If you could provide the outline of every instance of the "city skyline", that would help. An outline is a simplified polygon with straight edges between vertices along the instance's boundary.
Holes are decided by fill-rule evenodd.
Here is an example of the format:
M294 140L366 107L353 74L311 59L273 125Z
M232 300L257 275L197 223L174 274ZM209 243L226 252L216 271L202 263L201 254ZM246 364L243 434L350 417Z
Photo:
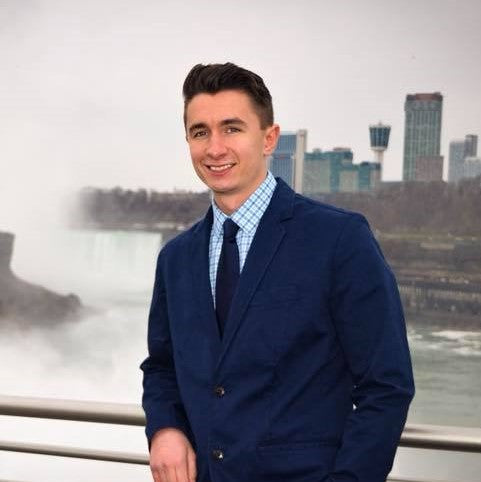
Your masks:
M381 173L382 164L379 157L374 163L365 161L358 164L353 164L353 153L350 148L336 147L331 150L315 149L311 151L306 150L307 131L301 129L295 132L289 132L281 131L276 149L270 157L268 163L268 167L274 176L282 178L289 186L297 192L309 196L314 196L325 193L370 191L378 187ZM371 125L371 142L376 154L382 153L388 145L389 126L378 125L373 129Z
M0 111L1 153L0 205L4 205L20 191L29 193L25 200L30 211L38 208L27 201L37 197L57 199L59 194L85 186L139 188L162 190L185 189L206 189L193 172L183 130L181 86L188 70L196 63L233 61L262 75L273 95L275 116L283 131L308 130L308 150L329 150L339 145L352 148L355 163L373 160L369 137L369 126L380 121L391 126L389 147L384 156L383 180L401 180L404 125L403 101L408 93L440 91L444 97L441 153L445 159L445 179L450 140L481 133L481 91L477 83L481 75L481 64L472 60L481 57L481 3L471 0L461 2L420 0L413 11L401 3L377 0L326 2L302 0L293 5L271 1L229 6L217 1L209 2L209 9L198 9L195 2L113 1L62 2L58 0L0 1L0 61L3 69L0 81ZM10 215L0 208L0 219ZM39 212L34 216L39 219L48 215Z

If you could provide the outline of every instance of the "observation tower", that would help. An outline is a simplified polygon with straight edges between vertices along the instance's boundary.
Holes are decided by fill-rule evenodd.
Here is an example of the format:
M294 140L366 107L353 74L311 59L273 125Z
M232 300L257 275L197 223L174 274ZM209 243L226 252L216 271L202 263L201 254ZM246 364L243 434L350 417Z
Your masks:
M380 164L382 169L383 156L384 152L388 147L391 126L382 124L380 121L378 124L369 126L370 136L370 140L371 148L374 152L375 162Z

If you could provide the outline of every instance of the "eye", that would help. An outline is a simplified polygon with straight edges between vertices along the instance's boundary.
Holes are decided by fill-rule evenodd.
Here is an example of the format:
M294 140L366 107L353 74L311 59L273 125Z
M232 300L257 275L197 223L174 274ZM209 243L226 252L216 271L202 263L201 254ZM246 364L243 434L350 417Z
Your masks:
M195 131L192 135L192 138L198 138L203 137L208 133L204 130L197 130L199 131Z
M226 129L226 132L229 133L233 133L240 132L240 129L236 127L232 126L228 126Z

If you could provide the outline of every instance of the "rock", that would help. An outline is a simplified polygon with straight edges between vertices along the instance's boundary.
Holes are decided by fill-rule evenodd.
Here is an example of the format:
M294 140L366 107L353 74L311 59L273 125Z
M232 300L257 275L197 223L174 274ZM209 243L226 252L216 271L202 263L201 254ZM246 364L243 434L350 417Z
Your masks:
M10 233L0 232L0 275L11 272L10 269L10 265L13 251L14 235Z
M14 235L10 233L0 232L0 319L29 324L52 324L77 317L83 308L79 297L73 294L61 295L42 287L22 280L13 273L10 268L14 242Z

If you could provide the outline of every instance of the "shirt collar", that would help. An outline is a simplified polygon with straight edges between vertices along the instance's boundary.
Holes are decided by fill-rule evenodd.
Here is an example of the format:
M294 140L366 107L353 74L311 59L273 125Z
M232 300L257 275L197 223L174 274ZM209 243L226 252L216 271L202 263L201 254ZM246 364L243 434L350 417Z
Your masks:
M213 217L213 224L212 229L215 236L223 236L223 223L229 217L239 226L239 228L249 234L253 233L257 227L271 199L277 183L277 182L272 174L269 170L265 179L259 186L240 207L229 216L221 211L216 204L214 199L212 199Z

